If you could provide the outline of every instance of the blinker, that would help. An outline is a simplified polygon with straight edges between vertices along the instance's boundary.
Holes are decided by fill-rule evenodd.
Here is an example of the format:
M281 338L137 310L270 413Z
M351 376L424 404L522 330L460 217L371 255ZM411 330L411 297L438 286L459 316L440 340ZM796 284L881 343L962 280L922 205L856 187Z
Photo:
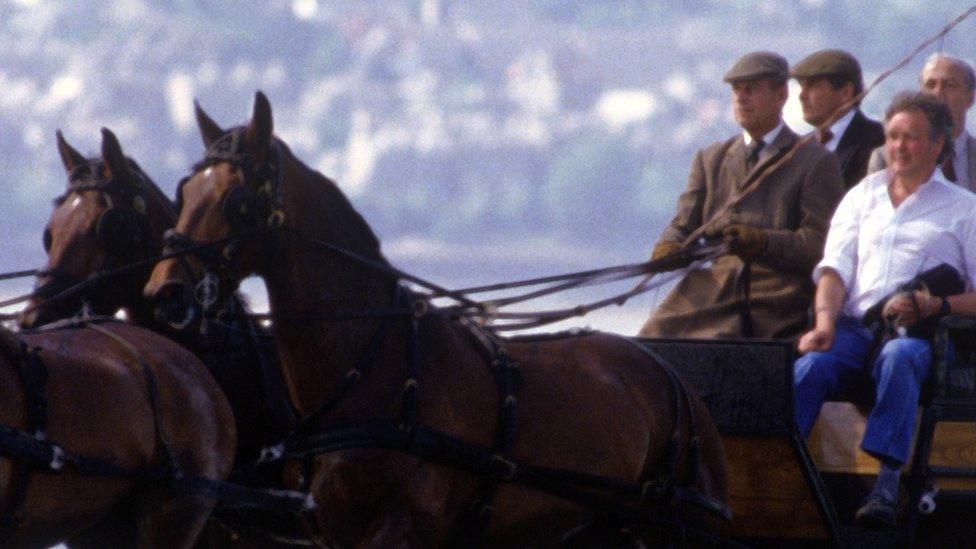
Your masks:
M221 209L223 214L230 222L236 224L251 222L254 205L254 196L250 189L244 186L234 186L227 191L222 201Z
M112 252L120 253L126 250L131 242L136 238L135 231L137 230L135 224L130 219L126 212L117 208L110 208L101 214L96 224L96 236L103 248Z

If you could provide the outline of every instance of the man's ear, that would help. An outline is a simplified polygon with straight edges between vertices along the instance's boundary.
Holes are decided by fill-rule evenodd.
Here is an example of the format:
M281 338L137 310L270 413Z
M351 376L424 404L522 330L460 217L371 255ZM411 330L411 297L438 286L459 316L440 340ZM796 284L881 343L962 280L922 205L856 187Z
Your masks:
M775 90L777 97L778 108L781 116L789 97L789 92L788 85L784 83L784 85Z
M845 82L841 89L847 93L843 93L843 101L845 104L850 102L855 98L857 94L856 89L854 83L849 81Z

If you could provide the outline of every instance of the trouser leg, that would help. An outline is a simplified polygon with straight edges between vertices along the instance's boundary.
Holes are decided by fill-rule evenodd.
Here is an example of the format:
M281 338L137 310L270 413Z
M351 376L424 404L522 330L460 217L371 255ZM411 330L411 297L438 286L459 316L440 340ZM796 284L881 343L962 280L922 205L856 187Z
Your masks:
M794 366L794 391L795 417L800 433L804 438L808 437L826 399L855 385L862 375L863 365L867 359L871 350L872 340L870 334L854 319L842 318L838 320L834 343L828 351L808 353L797 360Z
M861 446L866 452L902 463L907 461L914 432L917 408L921 386L928 376L932 361L931 345L925 339L911 338L899 338L890 341L883 347L873 365L873 375L876 386L876 403L869 416Z

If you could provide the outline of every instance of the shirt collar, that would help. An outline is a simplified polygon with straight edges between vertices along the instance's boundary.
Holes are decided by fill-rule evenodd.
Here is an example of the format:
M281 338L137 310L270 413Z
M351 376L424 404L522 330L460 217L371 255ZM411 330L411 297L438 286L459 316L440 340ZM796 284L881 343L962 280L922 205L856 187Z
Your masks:
M943 185L952 185L943 175L940 167L937 165L929 179L921 184L912 194L917 194L931 187ZM884 174L883 178L884 184L877 187L885 193L893 180L893 174L889 168L880 172Z
M837 145L851 123L856 113L856 109L852 108L844 115L830 126L829 129L832 135L831 140L824 144L825 146L830 145L832 150L835 150Z
M781 118L778 125L769 132L761 137L762 140L766 146L770 145L774 139L778 136L779 132L784 128L785 124ZM747 131L742 131L743 137L746 146L748 146L752 143L753 139Z

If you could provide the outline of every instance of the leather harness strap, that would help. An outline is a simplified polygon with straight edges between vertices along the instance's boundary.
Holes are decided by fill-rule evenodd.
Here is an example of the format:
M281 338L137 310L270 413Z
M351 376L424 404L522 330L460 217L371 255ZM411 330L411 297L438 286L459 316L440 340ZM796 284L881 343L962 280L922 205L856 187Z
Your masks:
M44 391L48 375L46 367L40 359L36 349L29 349L25 343L10 334L5 333L1 336L4 341L0 345L0 353L17 374L23 388L26 412L26 431L36 438L42 440L46 437L44 431L47 423L47 402ZM0 541L8 538L22 521L27 490L31 474L31 465L25 459L17 460L15 475L11 492L0 516Z
M111 331L95 324L93 320L69 320L60 324L57 329L68 327L88 327L111 338L125 348L137 361L145 379L156 426L156 435L160 442L168 466L154 469L129 469L99 458L72 453L48 439L44 429L47 417L47 402L44 392L48 372L36 348L28 348L26 344L11 334L0 330L0 355L16 371L24 389L27 421L24 430L0 424L0 454L17 461L17 471L12 490L0 517L0 543L15 531L23 516L26 492L31 470L38 468L50 473L59 473L68 468L80 475L124 479L139 483L163 484L175 494L186 494L215 499L227 505L258 508L280 513L295 514L314 507L314 499L307 494L283 490L266 490L247 487L202 477L187 476L179 468L174 456L171 443L159 421L158 390L154 377L145 360L128 341Z
M88 328L108 337L120 345L136 362L145 381L148 401L153 415L155 437L159 443L163 456L165 469L170 470L176 475L183 476L173 451L171 440L163 425L159 399L159 391L155 376L142 355L130 342L116 333L98 324L89 324Z

